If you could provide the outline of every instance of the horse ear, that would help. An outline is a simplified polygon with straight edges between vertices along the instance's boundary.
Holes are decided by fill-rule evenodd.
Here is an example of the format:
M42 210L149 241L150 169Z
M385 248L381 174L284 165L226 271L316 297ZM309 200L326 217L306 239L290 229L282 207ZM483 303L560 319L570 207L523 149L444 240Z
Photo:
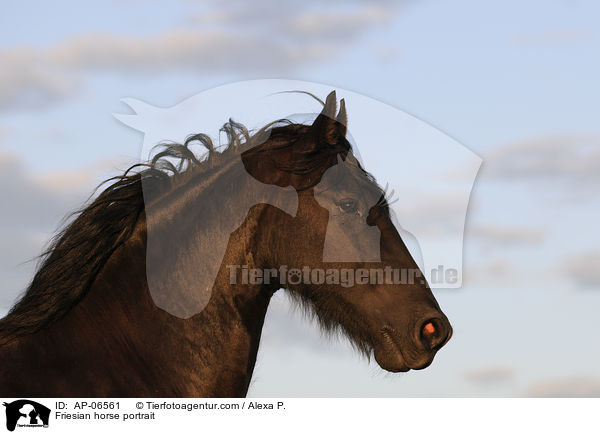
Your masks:
M345 100L342 98L340 101L340 107L336 120L339 126L337 127L340 129L340 133L342 137L345 137L347 129L347 115L346 111Z
M340 111L336 118L336 92L332 91L327 97L322 111L315 120L311 127L312 133L316 140L316 145L332 145L338 142L341 138L345 137L346 131L346 125L347 119L344 100L340 101Z

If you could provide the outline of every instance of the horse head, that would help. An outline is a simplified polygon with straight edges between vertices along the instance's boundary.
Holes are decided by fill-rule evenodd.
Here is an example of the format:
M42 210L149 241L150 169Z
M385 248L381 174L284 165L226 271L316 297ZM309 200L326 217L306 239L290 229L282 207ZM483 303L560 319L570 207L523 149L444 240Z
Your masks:
M259 181L284 187L291 186L298 192L298 209L295 216L272 209L262 212L258 228L273 228L265 235L268 254L267 265L279 270L280 283L296 298L315 313L326 330L342 330L359 349L366 353L373 352L376 360L382 368L393 372L424 368L431 363L435 354L450 338L452 329L391 219L386 194L358 162L346 137L346 112L343 100L336 116L336 97L333 91L328 97L321 112L312 125L283 127L272 132L270 141L285 138L285 129L295 128L292 144L274 146L267 141L264 147L253 148L242 156L249 173ZM263 151L268 148L270 153L267 160ZM282 277L287 271L290 279Z

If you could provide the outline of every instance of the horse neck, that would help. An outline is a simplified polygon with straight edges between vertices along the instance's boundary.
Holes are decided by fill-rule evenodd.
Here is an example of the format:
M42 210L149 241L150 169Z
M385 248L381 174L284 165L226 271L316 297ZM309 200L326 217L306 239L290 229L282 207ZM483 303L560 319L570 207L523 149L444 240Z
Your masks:
M230 265L247 265L252 268L263 268L267 265L261 240L266 230L259 225L267 202L292 212L297 200L297 193L261 184L249 176L240 160L211 175L210 183L192 182L181 194L165 198L157 209L154 204L147 209L146 236L148 291L155 306L172 326L169 332L179 336L192 354L188 366L191 381L199 394L213 396L245 396L249 385L257 355L263 323L271 296L277 288L230 282Z
M114 333L119 339L101 339L107 342L123 342L122 348L110 347L109 354L122 353L122 366L114 369L124 369L131 360L143 359L145 367L139 371L151 375L168 372L168 381L161 377L155 380L166 387L160 390L145 390L146 385L140 384L140 393L187 396L245 396L247 391L256 359L262 327L273 289L258 285L231 285L227 264L244 265L254 268L264 267L260 250L264 250L257 244L261 206L248 211L257 202L278 202L279 193L270 196L251 179L240 179L239 165L231 165L215 175L212 183L223 183L231 194L215 197L220 191L208 185L193 184L177 195L163 198L159 208L148 207L130 240L112 256L98 277L92 289L79 308L79 318L94 318L96 333ZM205 287L207 274L213 272L209 287ZM198 208L197 203L207 206Z
M294 216L297 206L297 193L291 187L287 189L261 183L248 174L239 158L213 173L190 180L187 184L151 203L146 209L147 256L146 263L148 285L152 297L157 306L180 318L188 318L204 310L215 290L214 285L224 262L237 265L250 265L247 261L257 259L251 255L258 252L248 252L256 242L255 235L274 228L258 228L256 220L261 217L257 214L257 204L270 204ZM237 243L232 243L232 237L237 237Z

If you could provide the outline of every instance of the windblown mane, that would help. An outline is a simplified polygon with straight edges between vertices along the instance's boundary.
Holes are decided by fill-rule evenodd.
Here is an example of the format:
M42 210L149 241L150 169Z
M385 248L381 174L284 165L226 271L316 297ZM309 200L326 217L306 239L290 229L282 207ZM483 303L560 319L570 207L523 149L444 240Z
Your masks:
M251 136L244 126L230 119L221 129L227 137L227 143L221 147L215 147L210 137L204 134L196 134L188 137L183 144L171 143L161 145L162 149L149 162L133 165L122 175L111 178L100 185L113 182L86 207L72 215L71 221L53 239L46 251L41 255L38 269L27 290L4 318L0 319L0 346L21 335L33 333L62 317L86 295L103 266L116 249L129 239L141 214L145 209L143 189L151 188L154 193L163 194L176 183L185 181L188 177L220 167L245 151L254 147L263 145L260 151L267 151L292 146L309 126L283 119L270 123ZM314 168L315 159L323 155L312 155L300 159L290 166L280 167L284 171L302 174ZM347 154L351 146L346 142L329 148L326 153L334 156L339 153ZM199 157L189 148L198 144L206 149L204 157Z

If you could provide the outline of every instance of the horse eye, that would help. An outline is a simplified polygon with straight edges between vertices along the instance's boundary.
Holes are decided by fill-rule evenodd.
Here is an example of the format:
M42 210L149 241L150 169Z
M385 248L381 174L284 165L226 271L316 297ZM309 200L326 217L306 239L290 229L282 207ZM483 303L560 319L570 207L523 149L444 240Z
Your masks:
M352 213L356 211L357 209L357 202L351 199L346 199L337 203L337 204L341 211L345 213Z

